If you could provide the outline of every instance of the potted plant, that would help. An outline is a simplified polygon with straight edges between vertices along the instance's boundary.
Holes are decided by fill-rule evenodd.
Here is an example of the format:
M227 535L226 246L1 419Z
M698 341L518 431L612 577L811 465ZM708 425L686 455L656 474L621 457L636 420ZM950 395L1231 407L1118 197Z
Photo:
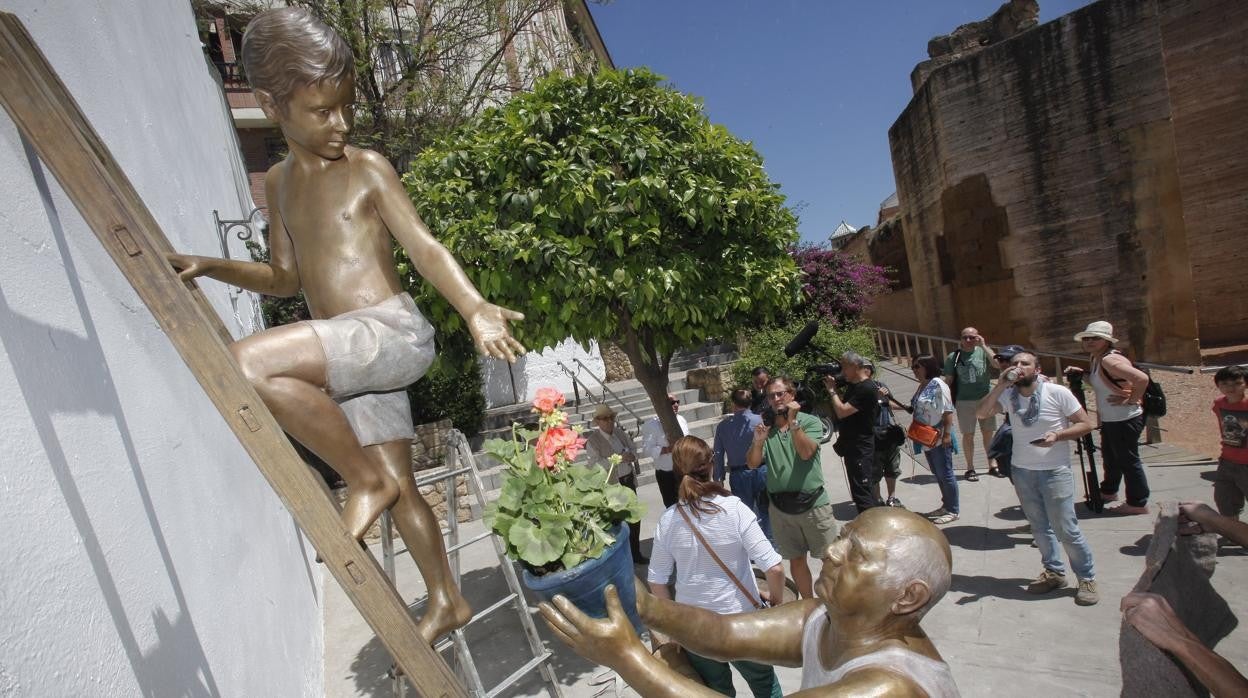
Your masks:
M533 402L533 410L540 417L536 431L513 423L511 439L492 439L484 444L485 451L507 466L499 498L487 506L484 515L485 524L503 540L508 557L522 564L524 585L548 600L561 593L590 616L606 618L603 588L614 583L635 627L642 629L635 608L632 555L627 544L630 524L638 524L644 511L633 490L607 481L619 458L614 456L608 469L573 462L585 445L579 427L569 427L567 414L561 409L566 397L554 388L541 388Z

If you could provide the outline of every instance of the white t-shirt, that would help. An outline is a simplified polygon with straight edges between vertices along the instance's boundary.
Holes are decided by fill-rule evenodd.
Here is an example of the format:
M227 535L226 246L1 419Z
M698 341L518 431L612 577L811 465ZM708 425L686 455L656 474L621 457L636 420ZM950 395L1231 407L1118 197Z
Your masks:
M643 454L653 459L655 470L670 471L674 470L671 453L661 453L662 449L669 446L665 432L657 416L653 416L645 423L642 429L642 450ZM686 420L683 415L677 414L676 418L683 435L689 435L690 431Z
M728 577L693 533L676 508L679 504L667 509L662 516L656 530L647 581L664 584L670 581L674 567L676 574L676 601L724 614L752 611L755 607ZM763 571L781 563L781 558L762 532L754 512L737 497L716 495L707 499L720 507L723 511L698 516L686 507L686 512L711 547L755 599L759 598L755 578L750 566L751 559Z
M1077 413L1081 408L1077 400L1067 387L1051 382L1037 383L1037 390L1040 394L1038 417L1030 427L1023 424L1022 415L1013 409L1010 398L1018 391L1014 386L1008 389L998 398L1003 410L1009 415L1013 439L1013 447L1011 467L1034 470L1050 470L1070 465L1070 441L1064 440L1047 447L1033 445L1029 442L1043 437L1045 433L1066 428L1070 423L1069 418ZM1031 398L1018 395L1019 409L1026 411Z

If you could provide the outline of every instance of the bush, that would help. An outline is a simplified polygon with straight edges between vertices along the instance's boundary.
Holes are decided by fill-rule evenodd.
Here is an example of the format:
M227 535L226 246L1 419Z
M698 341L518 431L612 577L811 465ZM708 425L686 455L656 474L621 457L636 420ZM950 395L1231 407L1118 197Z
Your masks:
M787 376L795 380L804 380L808 365L824 362L825 358L817 358L813 352L804 352L790 358L784 355L783 349L803 328L810 318L797 318L786 324L765 327L750 336L748 344L741 353L741 359L732 366L731 374L735 387L750 387L752 379L751 372L756 366L763 366L770 370L772 376ZM869 358L874 358L874 343L870 328L861 326L838 329L823 321L810 346L824 350L837 359L846 351L853 350Z
M469 361L442 360L442 351L448 351L439 348L439 357L427 373L407 390L415 424L425 424L449 418L455 427L470 438L478 434L482 425L486 407L479 367L474 354Z
M890 285L886 268L860 261L842 251L801 244L790 251L802 275L802 288L803 302L797 310L797 314L808 314L842 327L854 326L876 297L888 292Z

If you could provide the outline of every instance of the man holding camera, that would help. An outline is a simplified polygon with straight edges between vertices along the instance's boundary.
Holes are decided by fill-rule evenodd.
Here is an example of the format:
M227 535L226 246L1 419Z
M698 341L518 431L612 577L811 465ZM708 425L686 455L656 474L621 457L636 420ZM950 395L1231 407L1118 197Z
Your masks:
M769 409L764 409L763 422L754 428L753 439L746 456L746 465L754 470L766 461L768 467L767 488L771 504L770 519L775 544L782 557L790 563L790 573L802 598L813 598L813 578L808 564L807 553L822 557L828 546L837 539L838 528L824 484L820 458L819 439L823 432L822 423L816 416L800 412L794 382L785 377L776 377L767 386Z
M868 360L853 351L844 353L841 362L841 377L846 386L844 397L836 392L838 381L835 375L825 375L822 380L830 395L834 412L838 421L838 439L833 449L843 458L848 477L851 497L859 513L882 504L875 495L873 477L875 449L874 442L874 428L879 415L878 386L869 377Z

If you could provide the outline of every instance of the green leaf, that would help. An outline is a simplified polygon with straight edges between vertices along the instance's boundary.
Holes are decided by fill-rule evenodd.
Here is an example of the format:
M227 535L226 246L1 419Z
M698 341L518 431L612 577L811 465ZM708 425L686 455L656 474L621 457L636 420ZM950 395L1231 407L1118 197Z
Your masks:
M544 565L561 557L567 540L567 535L562 528L542 528L530 521L522 520L517 522L511 527L508 537L508 542L515 547L522 559L534 566Z

